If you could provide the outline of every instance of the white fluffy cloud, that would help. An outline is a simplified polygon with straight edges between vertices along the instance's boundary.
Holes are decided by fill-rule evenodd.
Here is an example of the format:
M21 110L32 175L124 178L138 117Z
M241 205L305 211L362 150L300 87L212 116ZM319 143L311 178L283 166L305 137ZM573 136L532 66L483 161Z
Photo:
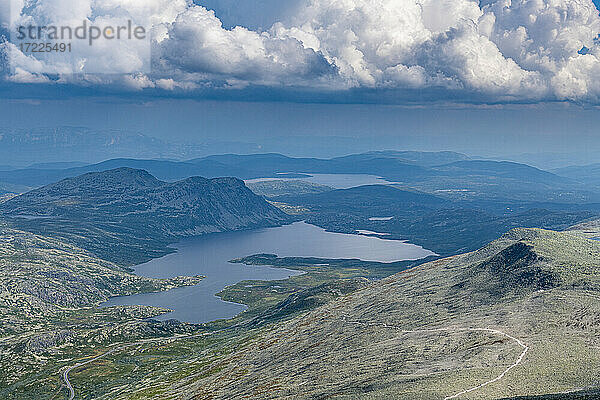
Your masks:
M59 82L92 85L116 85L134 89L151 88L167 91L175 90L192 91L200 88L237 87L251 85L307 87L317 90L368 88L437 90L465 98L474 95L484 101L512 101L567 100L597 102L600 97L600 84L597 78L600 71L600 16L591 0L488 0L484 2L465 0L308 0L286 24L276 23L269 31L259 32L240 27L226 30L212 11L184 0L30 0L18 19L40 23L87 20L118 23L127 17L152 29L152 73L117 76L96 76L61 74ZM116 50L107 45L85 55L86 61L123 69L138 67L144 56L143 49L134 46ZM18 49L4 45L16 66L7 79L26 82L45 81L42 67L53 67L60 74L60 60L55 58L42 61L53 65L40 65L39 61L21 54Z
M577 0L506 0L494 1L481 7L479 2L465 0L312 0L296 19L296 26L287 28L280 25L275 27L281 34L297 38L307 46L323 53L329 61L337 65L343 78L357 86L390 86L414 88L442 87L472 91L491 96L495 99L577 99L597 96L593 88L597 48L596 39L600 30L600 20L597 10L591 1ZM584 46L591 50L589 55L577 54Z
M268 32L258 33L242 27L236 27L231 30L224 29L220 21L213 12L199 6L191 6L183 12L168 26L165 36L156 47L156 56L166 64L161 66L164 74L177 68L189 73L201 72L224 80L235 79L264 84L282 84L307 83L333 70L330 64L312 49L305 48L296 38L273 35Z

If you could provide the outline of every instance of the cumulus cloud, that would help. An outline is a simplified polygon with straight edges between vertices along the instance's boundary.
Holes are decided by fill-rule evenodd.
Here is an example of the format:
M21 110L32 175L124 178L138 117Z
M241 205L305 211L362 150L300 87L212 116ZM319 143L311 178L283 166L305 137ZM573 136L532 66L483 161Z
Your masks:
M445 87L450 90L462 89L488 95L495 100L510 99L571 99L592 98L597 95L591 90L598 46L596 40L600 31L600 20L597 10L591 1L577 0L499 0L480 6L480 2L465 0L312 0L296 19L296 26L288 28L277 26L279 33L300 39L305 45L325 54L328 60L338 66L343 77L354 86L395 86L399 88ZM584 46L592 50L588 56L577 54Z
M17 20L44 23L59 21L86 21L119 24L128 18L149 27L152 37L152 72L143 70L144 59L149 57L142 46L115 47L107 43L77 55L77 62L102 68L133 69L141 73L102 77L68 73L68 65L57 56L40 60L20 53L18 48L5 44L2 51L9 54L14 68L7 80L34 82L36 77L45 83L43 71L47 67L60 76L58 84L114 85L133 90L188 91L211 88L236 88L258 85L270 87L303 87L319 91L352 89L421 90L435 90L466 99L473 95L484 101L517 101L568 100L598 103L600 86L596 78L600 70L600 19L598 11L591 0L488 0L484 2L468 0L309 0L285 23L276 23L267 31L254 31L243 27L225 28L213 11L185 0L32 0L27 8L18 7Z
M220 21L213 12L199 6L192 6L177 16L176 20L170 25L163 40L158 44L156 56L166 63L161 67L166 72L175 69L181 69L187 72L200 72L224 79L237 79L266 84L288 84L308 82L334 71L331 65L319 54L313 50L305 47L295 38L272 35L268 32L258 33L242 27L236 27L230 30L224 29Z

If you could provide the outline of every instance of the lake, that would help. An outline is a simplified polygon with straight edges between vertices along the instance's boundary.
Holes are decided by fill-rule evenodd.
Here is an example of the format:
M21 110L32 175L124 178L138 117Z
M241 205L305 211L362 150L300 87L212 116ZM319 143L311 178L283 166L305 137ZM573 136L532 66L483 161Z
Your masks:
M207 277L197 286L174 289L170 291L113 298L101 306L105 307L117 305L145 305L168 308L175 310L156 319L177 319L184 322L199 323L222 319L231 318L247 308L243 305L223 301L214 295L226 287L244 280L282 280L302 272L285 269L230 263L232 259L263 253L276 254L281 257L313 257L334 259L339 258L386 262L420 259L435 254L419 246L399 241L382 239L378 237L327 232L323 229L303 222L299 222L286 226L245 231L212 234L181 240L176 246L177 252L135 267L135 274L156 278L203 275Z
M362 174L320 174L306 173L311 177L299 178L260 178L248 180L245 183L252 183L277 180L289 180L296 179L327 186L337 189L346 189L359 186L368 185L377 185L375 184L388 185L397 183L388 181L383 178L374 175Z

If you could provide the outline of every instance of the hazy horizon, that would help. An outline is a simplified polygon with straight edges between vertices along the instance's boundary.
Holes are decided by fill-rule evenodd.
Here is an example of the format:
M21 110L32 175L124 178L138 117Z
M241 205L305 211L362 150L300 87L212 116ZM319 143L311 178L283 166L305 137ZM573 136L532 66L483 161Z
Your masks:
M599 162L600 141L596 139L600 116L596 108L563 103L513 106L464 106L438 105L414 107L357 104L256 103L165 99L139 103L123 101L116 103L92 98L84 99L29 101L2 100L0 129L27 131L41 128L84 127L93 130L116 130L140 133L170 143L187 143L207 146L205 154L275 152L293 156L330 157L376 150L455 151L477 157L512 158L526 154L539 156L519 158L543 166L547 157L563 159L558 165L579 164L590 164ZM89 161L70 157L67 161Z
M239 143L226 152L273 151L299 156L331 156L371 150L451 150L484 157L513 157L520 154L561 153L562 163L587 164L599 162L600 88L596 81L600 67L600 14L594 1L514 2L508 7L498 1L425 2L384 0L374 3L358 0L334 2L296 0L235 2L230 0L211 0L202 2L176 2L164 7L134 7L125 1L119 8L134 21L155 29L150 56L142 43L123 48L106 44L71 54L81 68L73 72L62 55L39 59L21 52L13 42L0 48L0 127L7 129L29 129L39 127L83 126L95 130L114 129L138 132L169 142ZM0 7L0 36L22 23L60 22L67 16L79 21L117 21L114 9L95 2L68 10L64 12L41 3L11 11ZM123 73L86 74L86 67L123 68ZM150 72L135 69L146 62L153 64Z

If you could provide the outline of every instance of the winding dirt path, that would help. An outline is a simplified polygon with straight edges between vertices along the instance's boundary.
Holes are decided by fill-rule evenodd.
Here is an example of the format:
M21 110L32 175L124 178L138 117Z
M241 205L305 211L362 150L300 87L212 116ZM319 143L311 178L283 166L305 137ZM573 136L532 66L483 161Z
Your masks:
M124 349L129 346L118 347L107 352L83 362L78 363L72 366L64 368L62 375L63 380L69 392L68 400L73 400L75 397L75 392L73 387L69 379L69 373L75 369L91 363L100 359L113 353Z
M390 325L383 323L367 323L359 321L344 321L347 323L364 326L382 327L396 330L401 333L411 334L443 332L488 332L505 337L517 343L523 350L515 362L509 366L499 375L494 378L480 384L444 398L444 400L449 400L456 399L465 394L475 391L500 380L512 369L520 364L530 348L518 338L496 329L486 328L458 328L454 327L414 330L406 330L399 327ZM64 367L60 370L65 385L69 393L68 400L75 400L75 390L69 379L69 374L80 367L87 365L112 354L135 346L152 343L190 339L213 335L229 329L218 330L218 331L189 335L178 336L163 338L157 338L142 340L137 342L119 345L108 351L87 360L79 362L71 366Z
M65 386L69 392L68 396L68 400L75 400L75 390L70 381L69 376L70 373L79 368L86 365L128 348L151 343L169 342L204 337L216 334L224 331L230 329L230 328L223 329L211 332L206 332L198 334L174 336L162 338L157 338L147 339L136 342L118 345L112 349L85 361L81 361L71 366L61 368L60 372Z
M383 323L379 324L371 323L366 323L359 321L345 321L348 323L365 326L374 326L394 329L402 333L424 333L447 332L487 332L506 337L507 338L517 343L523 350L514 363L509 366L499 375L494 378L480 384L474 387L469 388L455 394L445 397L444 400L456 399L465 394L475 391L500 380L512 369L520 364L523 360L529 349L527 345L517 338L511 335L496 329L486 328L454 328L450 327L446 328L442 328L415 330L405 330L401 328Z

